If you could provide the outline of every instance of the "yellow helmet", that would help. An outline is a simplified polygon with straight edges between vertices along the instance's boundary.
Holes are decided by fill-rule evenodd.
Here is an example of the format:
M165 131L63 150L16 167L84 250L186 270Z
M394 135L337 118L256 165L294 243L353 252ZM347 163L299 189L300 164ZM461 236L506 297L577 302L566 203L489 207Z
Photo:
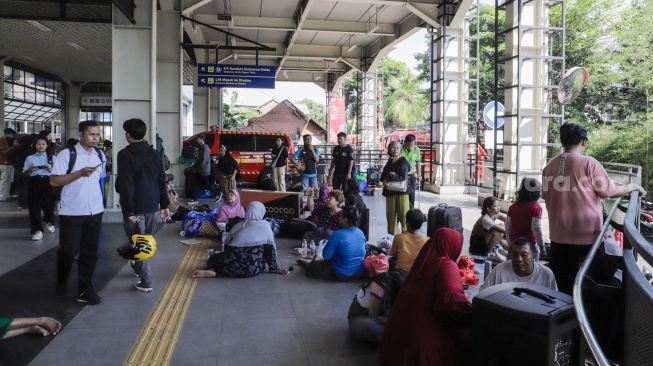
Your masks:
M131 239L132 243L125 244L117 249L120 256L126 259L130 260L143 261L153 256L156 250L156 241L152 235L138 234L134 234Z

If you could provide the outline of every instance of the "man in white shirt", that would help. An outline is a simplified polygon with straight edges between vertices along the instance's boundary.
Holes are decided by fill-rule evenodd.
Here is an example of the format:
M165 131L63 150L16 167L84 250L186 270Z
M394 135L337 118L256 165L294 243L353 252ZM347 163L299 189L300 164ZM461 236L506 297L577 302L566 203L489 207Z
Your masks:
M106 158L104 154L97 146L100 139L100 127L96 121L85 121L80 123L78 135L79 141L73 148L74 155L69 149L62 150L58 155L51 173L51 183L53 187L63 186L58 209L60 225L60 245L57 255L57 271L56 294L63 297L67 291L68 279L75 256L79 253L78 268L78 294L77 301L93 305L101 303L101 298L95 293L92 283L92 279L97 260L97 252L104 208L101 188L99 182L106 169ZM69 168L69 164L74 158L74 164Z
M514 282L534 283L557 291L558 290L556 281L552 271L547 267L535 262L535 244L526 238L517 238L512 244L510 255L510 260L504 262L496 266L490 273L479 290L481 291L492 286L503 283Z

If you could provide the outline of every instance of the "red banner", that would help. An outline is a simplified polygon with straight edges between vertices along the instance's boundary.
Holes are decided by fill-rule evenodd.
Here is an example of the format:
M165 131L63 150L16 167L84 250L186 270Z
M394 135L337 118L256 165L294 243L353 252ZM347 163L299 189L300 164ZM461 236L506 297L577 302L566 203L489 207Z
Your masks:
M344 103L345 101L343 96L335 96L329 98L328 115L329 141L331 143L337 143L337 134L340 132L346 132L346 127L345 116L346 112Z

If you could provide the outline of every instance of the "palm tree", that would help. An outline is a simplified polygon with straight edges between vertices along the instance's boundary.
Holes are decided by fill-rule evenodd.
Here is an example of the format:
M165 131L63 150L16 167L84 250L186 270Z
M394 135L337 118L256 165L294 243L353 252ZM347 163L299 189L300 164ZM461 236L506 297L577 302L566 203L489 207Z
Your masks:
M385 104L384 112L385 121L389 122L395 127L414 127L423 124L427 119L428 111L426 94L421 85L421 81L409 70L398 76L390 76L388 80L388 90L384 90Z

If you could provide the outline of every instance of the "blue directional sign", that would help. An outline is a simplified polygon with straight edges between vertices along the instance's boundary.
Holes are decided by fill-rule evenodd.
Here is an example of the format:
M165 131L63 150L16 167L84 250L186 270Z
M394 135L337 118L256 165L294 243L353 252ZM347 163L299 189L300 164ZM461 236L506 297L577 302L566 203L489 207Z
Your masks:
M484 108L483 115L483 119L487 126L492 129L502 127L505 121L503 117L505 114L505 107L499 102L495 101L487 104ZM494 120L496 115L496 121Z
M275 81L276 67L270 66L242 65L206 64L198 64L198 86L201 87L254 88L265 89L274 89L275 85Z

